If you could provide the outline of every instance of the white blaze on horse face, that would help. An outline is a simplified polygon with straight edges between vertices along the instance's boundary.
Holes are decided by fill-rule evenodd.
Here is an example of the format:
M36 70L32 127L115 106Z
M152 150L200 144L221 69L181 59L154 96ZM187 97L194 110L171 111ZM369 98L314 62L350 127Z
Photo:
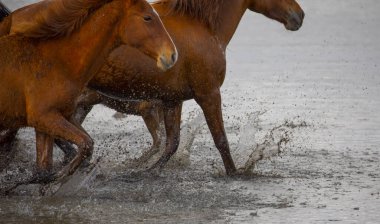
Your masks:
M153 7L153 12L160 18L158 13Z
M167 31L157 11L153 8L153 12L157 17L159 20L159 21L163 27L165 32L169 38L171 43L174 48L174 52L171 53L171 55L167 55L165 47L168 47L164 45L161 51L162 52L158 57L156 61L157 61L157 66L163 71L165 71L173 67L176 63L178 59L178 51L176 47L172 38Z

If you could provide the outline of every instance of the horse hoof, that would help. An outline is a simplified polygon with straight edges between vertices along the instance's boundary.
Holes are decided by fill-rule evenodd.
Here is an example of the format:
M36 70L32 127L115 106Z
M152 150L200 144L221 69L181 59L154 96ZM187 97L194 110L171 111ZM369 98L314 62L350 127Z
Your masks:
M49 172L45 171L41 171L37 173L32 177L32 180L28 183L33 184L47 184L52 182L56 179L54 173Z

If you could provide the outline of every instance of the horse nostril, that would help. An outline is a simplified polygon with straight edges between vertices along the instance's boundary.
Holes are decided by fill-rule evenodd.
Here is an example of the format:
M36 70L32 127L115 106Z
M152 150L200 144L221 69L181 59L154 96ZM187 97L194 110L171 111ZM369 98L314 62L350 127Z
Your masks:
M303 20L305 18L305 14L302 10L301 12L301 19Z
M177 61L177 53L173 53L171 57L171 59L173 63Z

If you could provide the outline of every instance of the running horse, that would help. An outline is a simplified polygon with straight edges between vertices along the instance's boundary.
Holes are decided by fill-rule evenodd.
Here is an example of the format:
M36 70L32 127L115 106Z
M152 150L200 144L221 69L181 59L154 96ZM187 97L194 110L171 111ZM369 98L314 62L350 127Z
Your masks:
M135 50L126 46L119 47L112 52L108 58L107 62L89 83L88 87L98 92L86 92L81 103L82 108L78 108L79 112L86 112L77 116L82 120L93 104L102 103L121 112L141 113L145 118L149 118L148 127L152 134L158 127L157 116L157 110L161 108L164 112L163 120L165 124L166 134L166 141L165 150L162 156L152 168L162 168L178 148L180 136L180 127L182 103L186 100L195 99L202 109L216 146L220 153L226 170L227 175L234 175L237 171L230 153L229 145L224 127L222 114L220 89L224 81L226 70L226 49L236 30L244 13L248 10L262 14L281 23L289 30L296 31L301 27L305 14L301 8L295 0L165 0L161 0L152 5L161 17L165 26L175 42L180 56L176 65L170 70L163 72L155 68L154 64L146 60L146 56ZM137 100L159 100L163 102L157 106L153 103L145 102L141 104L134 102L125 102L125 100ZM124 60L129 57L133 60Z
M24 17L24 21L31 21L30 26L25 22L22 32L0 37L0 130L15 129L27 126L35 128L36 136L37 160L37 168L41 171L49 171L52 166L52 154L54 138L58 138L75 144L78 148L78 153L70 163L54 175L48 175L50 181L72 174L82 162L92 154L93 148L93 141L83 128L72 117L78 98L88 83L105 62L106 58L111 51L122 44L126 44L145 54L156 61L156 65L162 70L168 69L175 63L177 50L156 12L145 0L57 0L53 1L45 1L29 6L27 10L21 10L19 15Z

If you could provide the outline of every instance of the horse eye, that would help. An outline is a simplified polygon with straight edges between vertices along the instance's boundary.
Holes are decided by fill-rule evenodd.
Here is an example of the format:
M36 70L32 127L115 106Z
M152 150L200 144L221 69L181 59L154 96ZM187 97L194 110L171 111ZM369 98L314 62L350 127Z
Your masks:
M143 18L145 22L149 22L152 21L152 17L150 16L144 16Z

